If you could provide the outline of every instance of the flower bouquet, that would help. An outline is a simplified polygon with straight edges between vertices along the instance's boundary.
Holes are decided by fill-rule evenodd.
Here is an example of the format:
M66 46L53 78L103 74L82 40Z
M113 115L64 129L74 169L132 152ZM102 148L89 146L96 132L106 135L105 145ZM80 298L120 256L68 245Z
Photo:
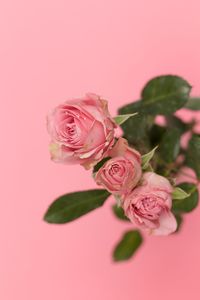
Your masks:
M79 164L87 170L91 170L92 175L99 188L85 191L80 191L63 195L52 203L45 214L44 219L47 223L61 224L70 222L82 216L103 205L106 200L112 195L116 200L116 204L112 207L114 215L119 219L133 224L133 229L126 232L113 251L113 257L115 261L129 260L142 243L144 231L151 235L169 235L178 231L182 222L182 215L190 212L198 205L198 184L200 177L200 136L196 130L196 123L195 119L185 122L175 113L182 108L193 110L200 110L200 98L190 98L191 85L179 76L166 75L151 79L143 88L141 94L141 100L133 102L119 109L119 115L111 117L108 108L108 102L95 94L87 94L84 98L71 100L59 105L48 115L47 122L48 131L51 137L50 150L52 161L67 164ZM178 184L177 178L184 174L188 180ZM119 135L119 125L124 133ZM188 171L184 173L186 166Z

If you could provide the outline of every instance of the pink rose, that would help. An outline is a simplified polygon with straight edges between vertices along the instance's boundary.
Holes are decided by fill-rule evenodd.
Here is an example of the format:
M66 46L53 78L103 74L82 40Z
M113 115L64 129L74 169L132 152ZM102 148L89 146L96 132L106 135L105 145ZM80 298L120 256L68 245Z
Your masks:
M51 156L54 161L64 163L78 163L82 165L87 169L88 169L94 165L104 157L111 148L114 142L114 130L116 126L109 113L107 107L107 101L94 94L87 94L85 98L68 101L56 107L48 117L47 122L48 131L51 136L52 140L50 147Z
M176 220L174 216L170 211L172 204L172 187L170 183L167 179L152 172L145 172L142 178L141 185L132 191L124 200L122 205L124 209L126 215L131 221L144 228L148 229L149 232L155 235L167 235L174 232L177 228L177 224Z
M139 181L141 177L142 172L141 167L141 156L139 152L129 147L127 141L120 137L116 144L113 148L109 153L110 158L98 171L95 177L95 180L97 184L102 186L112 193L120 195L124 195L130 192L136 185Z

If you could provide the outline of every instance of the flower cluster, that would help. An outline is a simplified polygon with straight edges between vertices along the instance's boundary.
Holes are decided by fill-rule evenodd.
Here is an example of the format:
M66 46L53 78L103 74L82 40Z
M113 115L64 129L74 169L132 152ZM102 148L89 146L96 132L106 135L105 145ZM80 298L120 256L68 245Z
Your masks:
M175 218L171 211L172 203L172 196L173 188L168 179L151 171L143 171L141 155L138 151L129 146L127 140L121 137L116 139L116 131L117 125L114 120L110 115L107 106L107 101L94 94L88 94L82 99L77 99L65 102L54 109L52 113L48 115L48 131L51 137L50 151L52 159L56 162L78 164L83 165L87 170L102 162L101 166L94 173L94 178L97 184L103 187L117 198L126 215L133 223L155 235L167 235L176 231L177 223Z

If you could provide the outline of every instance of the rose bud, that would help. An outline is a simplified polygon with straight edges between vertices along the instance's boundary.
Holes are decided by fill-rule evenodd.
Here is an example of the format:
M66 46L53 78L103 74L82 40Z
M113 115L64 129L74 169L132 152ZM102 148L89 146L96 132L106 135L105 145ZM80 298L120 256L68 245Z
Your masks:
M68 101L56 107L49 115L47 119L47 125L48 131L52 139L50 146L50 151L52 158L55 162L79 164L83 165L86 169L90 168L103 158L111 148L114 142L114 130L116 126L108 111L107 105L107 101L94 94L87 94L85 98Z
M164 177L158 175L152 172L146 172L143 176L140 185L136 188L124 199L123 206L124 211L126 216L134 223L148 230L150 234L157 235L168 235L176 231L177 225L176 219L170 210L172 205L172 191L173 189L169 181Z
M121 137L108 155L112 157L97 171L95 178L97 184L102 186L112 193L118 195L124 195L128 193L136 186L139 181L141 177L142 172L141 167L141 156L139 152L134 149L130 148L126 140Z

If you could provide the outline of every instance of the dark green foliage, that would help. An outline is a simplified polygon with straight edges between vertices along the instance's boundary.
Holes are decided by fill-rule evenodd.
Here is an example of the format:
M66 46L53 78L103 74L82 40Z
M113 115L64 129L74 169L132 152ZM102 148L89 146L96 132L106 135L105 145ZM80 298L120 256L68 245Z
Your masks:
M156 146L160 144L162 137L166 131L166 127L155 124L154 124L149 132L149 137L152 148L154 148Z
M186 192L191 195L190 196L184 199L173 200L172 210L176 213L186 213L190 212L196 208L198 204L199 198L199 194L196 185L191 183L183 183L178 186Z
M96 173L108 160L112 157L105 157L105 158L100 161L100 162L95 165L93 169L93 173Z
M192 97L194 98L190 98L187 102L185 106L185 108L187 108L191 110L198 110L196 111L200 110L200 97Z
M116 261L122 261L130 259L139 247L141 246L143 239L139 231L135 230L131 231L129 231L124 234L121 240L117 245L113 253L113 259Z
M165 117L167 123L167 127L174 129L174 128L178 129L181 133L183 133L190 129L190 124L187 124L185 123L179 118L174 115L170 115Z
M179 232L182 226L183 221L183 217L179 214L175 214L175 216L177 223L177 228L175 232L175 233Z
M132 146L139 150L143 154L144 154L150 151L152 146L156 146L165 130L160 126L152 124L154 123L155 116L159 114L168 116L167 117L168 126L175 128L180 129L182 133L187 130L187 126L181 120L174 116L169 116L185 105L188 100L191 87L185 80L177 76L168 75L166 76L161 76L154 78L147 83L143 89L141 95L141 100L127 105L119 109L119 115L137 113L139 114L126 121L122 126L121 126L124 132L124 136Z
M159 146L159 152L160 156L165 163L173 163L176 159L179 153L180 149L180 142L181 132L179 129L175 128L170 128L172 129L167 129L167 130L163 135L161 142Z
M150 146L148 132L152 125L153 125L154 117L145 115L142 111L141 106L142 102L141 101L137 101L137 102L132 103L123 107L119 109L119 113L122 114L126 114L138 112L138 115L134 116L134 117L129 119L121 126L124 132L124 136L128 141L130 145L132 145L142 153L145 153L149 151L151 147Z
M143 111L146 113L156 115L160 114L163 115L168 115L173 113L184 106L188 100L189 95L191 88L187 81L180 77L169 75L161 76L151 79L145 86L142 91Z
M200 179L200 135L193 135L189 143L189 144L186 156L186 162L187 166L191 167L195 172L198 178Z
M130 220L125 216L124 211L122 208L115 204L115 205L112 206L112 209L115 216L119 219L123 221L126 221L130 222Z
M55 200L50 206L47 211L44 217L44 220L49 223L61 224L66 223L72 221L93 210L103 205L105 201L111 194L105 190L98 190L91 190L72 193L64 195Z

